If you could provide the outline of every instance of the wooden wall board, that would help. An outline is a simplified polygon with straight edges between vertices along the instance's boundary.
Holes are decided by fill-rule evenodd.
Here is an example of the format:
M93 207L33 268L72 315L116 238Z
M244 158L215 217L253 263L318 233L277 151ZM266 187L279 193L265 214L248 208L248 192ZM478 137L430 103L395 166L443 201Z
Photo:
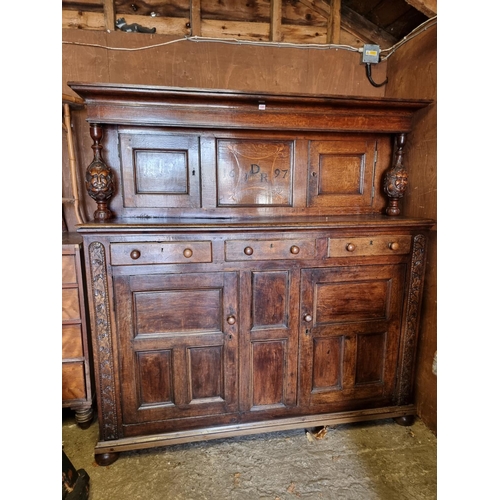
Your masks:
M409 186L402 205L405 215L419 217L429 217L437 221L437 107L436 102L415 115L413 132L409 134L404 163L409 171ZM430 429L437 433L437 377L432 371L433 356L437 350L437 230L433 230L430 237L422 309L416 380L416 398L418 414ZM402 46L389 58L387 73L389 80L386 92L386 97L427 98L437 100L437 26L434 26Z
M296 93L320 93L336 95L384 96L384 89L374 87L367 81L359 53L334 48L330 49L276 47L254 45L201 42L183 40L173 43L178 38L156 35L116 32L111 33L67 29L63 31L62 65L63 92L73 95L72 90L66 85L66 81L78 81L180 86L207 88L224 88L238 90L255 90ZM385 79L386 63L381 63L374 68L373 77L381 80ZM157 46L149 49L128 51L151 45Z

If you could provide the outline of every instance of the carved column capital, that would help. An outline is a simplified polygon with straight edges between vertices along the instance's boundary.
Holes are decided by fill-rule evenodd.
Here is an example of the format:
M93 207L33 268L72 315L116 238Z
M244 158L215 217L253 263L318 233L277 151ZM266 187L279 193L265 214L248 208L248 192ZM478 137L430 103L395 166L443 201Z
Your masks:
M114 193L114 178L112 170L106 165L102 158L102 146L101 142L103 134L102 126L95 124L90 124L90 134L94 142L92 146L94 153L94 159L87 168L86 173L86 187L88 194L97 202L97 209L94 213L94 220L99 221L110 219L113 215L108 207L108 203Z

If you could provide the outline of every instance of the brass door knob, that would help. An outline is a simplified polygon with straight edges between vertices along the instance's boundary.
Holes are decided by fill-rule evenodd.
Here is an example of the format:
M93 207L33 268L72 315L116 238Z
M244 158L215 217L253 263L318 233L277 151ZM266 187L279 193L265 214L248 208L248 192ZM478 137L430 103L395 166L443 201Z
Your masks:
M137 260L141 256L141 252L139 250L135 249L131 251L130 256L133 260Z
M235 316L229 316L227 319L227 323L231 325L233 325L236 323L236 319Z
M356 246L354 244L350 243L349 242L346 246L346 250L349 252L353 252L355 250Z
M193 255L193 253L192 249L188 248L186 248L183 252L184 257L189 258Z
M290 252L293 254L298 254L300 252L300 248L298 246L294 245L292 247L291 245Z
M312 319L312 315L308 314L306 314L303 319L305 320L303 321L310 322L311 322L313 318Z
M247 255L252 255L253 253L253 248L251 247L245 247L244 249L244 253Z

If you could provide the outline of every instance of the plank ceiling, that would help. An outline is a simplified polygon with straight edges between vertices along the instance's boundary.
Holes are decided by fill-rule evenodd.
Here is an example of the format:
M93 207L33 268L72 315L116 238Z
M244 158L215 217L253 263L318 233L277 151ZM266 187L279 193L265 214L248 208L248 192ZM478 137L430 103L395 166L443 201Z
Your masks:
M156 28L156 33L180 37L192 36L242 40L246 41L324 44L329 43L359 46L366 43L379 44L382 50L391 47L424 22L437 14L437 0L169 0L62 0L62 20L63 28L86 30L115 30L115 19L124 18L128 24L136 23L147 28Z

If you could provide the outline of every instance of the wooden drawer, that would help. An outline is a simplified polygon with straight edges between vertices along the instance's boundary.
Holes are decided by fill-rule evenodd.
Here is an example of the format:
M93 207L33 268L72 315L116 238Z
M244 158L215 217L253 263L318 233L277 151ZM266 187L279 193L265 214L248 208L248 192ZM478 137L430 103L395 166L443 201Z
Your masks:
M62 284L77 284L77 272L75 258L75 254L66 255L62 254Z
M226 261L265 260L302 259L310 259L315 257L316 249L316 243L314 239L304 240L306 239L274 239L272 240L236 240L226 241L225 246L225 257Z
M81 309L79 289L77 288L66 288L62 290L62 321L79 321L81 318Z
M79 399L85 399L87 395L85 384L85 369L83 361L81 362L63 362L62 367L62 398L63 402Z
M212 246L211 241L187 241L185 242L170 242L150 243L146 242L128 243L117 243L111 244L111 265L131 265L152 264L207 263L212 262Z
M381 235L381 236L347 238L329 238L328 245L328 257L368 256L399 254L404 254L409 253L411 246L411 235Z
M84 354L83 352L82 337L82 328L80 324L68 325L62 324L62 358L67 359L82 358Z

